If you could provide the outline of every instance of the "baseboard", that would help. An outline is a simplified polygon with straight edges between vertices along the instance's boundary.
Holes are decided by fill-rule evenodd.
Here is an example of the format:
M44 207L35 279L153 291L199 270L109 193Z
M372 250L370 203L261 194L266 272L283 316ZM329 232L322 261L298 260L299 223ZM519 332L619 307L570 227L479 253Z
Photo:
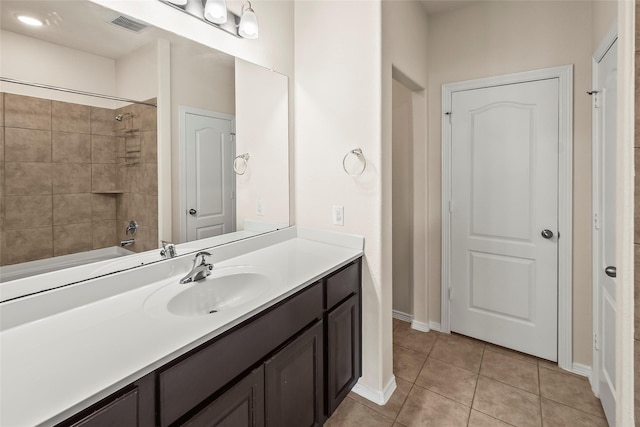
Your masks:
M584 365L577 363L573 362L571 372L578 375L584 376L590 379L592 374L592 367L590 366Z
M411 325L412 329L417 330L423 332L428 332L430 331L430 327L429 323L421 322L416 320L412 320Z
M432 330L439 332L441 332L441 325L439 322L431 321L429 323L429 328Z
M385 390L380 390L374 389L358 381L352 390L355 393L374 403L381 406L386 404L397 387L395 379L393 375L384 389Z
M392 313L393 318L397 319L402 321L411 323L413 318L413 316L409 314L397 310L393 310Z

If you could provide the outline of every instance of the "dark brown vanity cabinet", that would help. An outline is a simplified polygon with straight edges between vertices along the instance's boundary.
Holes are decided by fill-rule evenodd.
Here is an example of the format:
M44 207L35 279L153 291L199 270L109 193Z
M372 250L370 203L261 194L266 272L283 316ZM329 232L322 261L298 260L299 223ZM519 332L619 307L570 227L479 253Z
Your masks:
M362 351L361 328L361 262L358 260L325 279L326 306L325 319L326 329L325 340L326 398L325 402L327 417L332 414L356 383L362 374L362 366L361 359Z
M276 354L265 363L265 393L266 425L276 427L306 427L321 426L324 420L323 403L323 322L319 321L312 327Z
M320 426L346 396L361 375L361 258L346 266L185 354L63 422L63 426L149 426L172 427L177 425L228 427L305 427Z

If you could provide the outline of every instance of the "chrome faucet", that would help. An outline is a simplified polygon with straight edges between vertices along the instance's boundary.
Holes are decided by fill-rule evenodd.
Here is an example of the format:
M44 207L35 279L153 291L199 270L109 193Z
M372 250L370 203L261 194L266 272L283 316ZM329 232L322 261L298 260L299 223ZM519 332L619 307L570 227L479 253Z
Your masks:
M174 244L173 243L162 240L163 249L160 251L160 255L165 259L169 259L174 257L177 256L177 251Z
M205 257L211 255L210 253L203 251L197 253L194 259L192 270L185 276L180 280L179 284L184 284L189 283L193 281L198 281L204 279L211 274L211 270L213 269L213 265L206 262ZM200 261L198 257L202 257Z

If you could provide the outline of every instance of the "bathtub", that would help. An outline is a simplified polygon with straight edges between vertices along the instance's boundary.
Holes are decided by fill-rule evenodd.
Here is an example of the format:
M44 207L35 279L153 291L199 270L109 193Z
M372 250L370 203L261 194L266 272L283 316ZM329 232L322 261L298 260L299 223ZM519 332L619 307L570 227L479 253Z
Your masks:
M121 247L114 246L106 248L93 250L66 255L58 256L46 259L38 260L0 267L0 283L7 282L31 276L83 265L95 262L113 259L136 253Z

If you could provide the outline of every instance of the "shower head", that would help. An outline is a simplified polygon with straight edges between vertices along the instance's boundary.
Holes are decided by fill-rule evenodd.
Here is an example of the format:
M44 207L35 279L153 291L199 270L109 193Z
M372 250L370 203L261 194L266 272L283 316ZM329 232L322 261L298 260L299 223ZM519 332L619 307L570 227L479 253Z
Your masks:
M128 113L120 114L119 113L116 117L115 115L115 120L120 121L121 121L125 118L133 117L133 114L129 112Z

